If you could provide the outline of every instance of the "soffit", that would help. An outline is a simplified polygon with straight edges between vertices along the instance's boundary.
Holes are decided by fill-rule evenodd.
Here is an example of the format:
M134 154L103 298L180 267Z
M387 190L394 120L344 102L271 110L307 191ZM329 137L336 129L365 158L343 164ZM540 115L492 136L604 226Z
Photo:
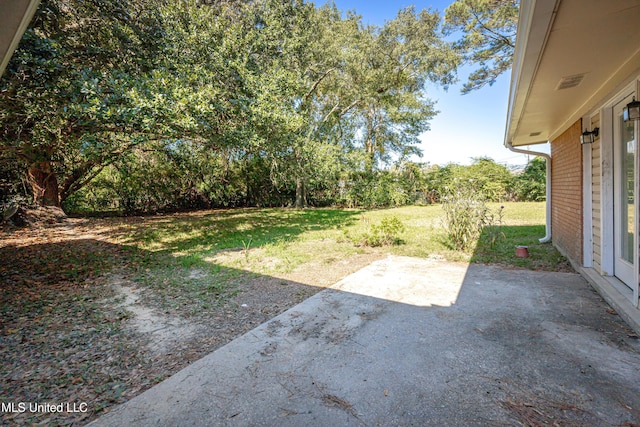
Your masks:
M517 71L515 67L506 137L506 142L518 146L545 142L556 137L581 117L597 106L604 97L640 68L640 0L622 0L610 1L594 0L522 1L528 3L531 22L529 27L518 31L526 31L529 35L546 32L546 40L536 49L534 38L520 34L514 64L527 69ZM542 6L546 6L546 15L536 17Z
M22 0L2 0L0 15L0 76L2 75L11 57L30 21L39 3L39 0L32 0L28 1Z

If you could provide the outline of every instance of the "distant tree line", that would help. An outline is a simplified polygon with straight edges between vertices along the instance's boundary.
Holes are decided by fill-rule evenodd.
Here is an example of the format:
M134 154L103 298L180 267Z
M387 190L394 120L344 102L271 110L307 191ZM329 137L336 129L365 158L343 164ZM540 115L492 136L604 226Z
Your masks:
M437 112L427 93L428 84L448 85L456 80L455 70L463 62L477 62L480 67L466 91L491 83L510 61L509 36L495 37L500 31L511 32L518 3L486 0L458 0L447 11L444 21L437 12L406 7L382 26L365 25L354 12L341 13L333 4L319 7L301 0L228 0L224 1L144 0L43 0L0 82L0 208L22 201L80 211L146 212L228 206L386 206L437 200L447 174L457 177L468 169L453 165L433 169L409 160L421 155L418 139ZM482 184L491 198L500 199L516 195L516 183L501 185L496 180ZM443 32L462 30L468 35L457 44L444 41ZM468 168L498 166L484 158ZM504 57L496 64L496 54Z
M165 211L219 207L272 206L292 206L295 199L295 183L278 187L269 177L268 165L259 157L244 162L222 162L217 156L191 156L191 150L185 149L183 155L175 151L142 156L134 161L127 160L109 166L92 183L81 190L67 201L67 209L78 212L115 211L125 213ZM536 157L522 170L514 172L488 158L477 158L469 166L450 164L442 166L405 161L383 170L365 171L326 170L327 174L319 174L309 181L307 200L310 206L381 207L439 203L452 190L460 186L472 188L477 197L489 202L512 201L545 201L545 160ZM146 179L150 173L155 177L153 181ZM213 175L210 171L217 171L218 175ZM135 151L129 155L137 156Z

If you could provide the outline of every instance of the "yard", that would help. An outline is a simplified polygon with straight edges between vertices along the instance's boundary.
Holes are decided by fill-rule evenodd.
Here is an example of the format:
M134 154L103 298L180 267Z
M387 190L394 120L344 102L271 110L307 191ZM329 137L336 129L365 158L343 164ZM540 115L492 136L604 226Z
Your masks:
M0 242L0 278L4 286L0 302L2 335L0 392L5 402L24 402L86 404L87 412L42 414L16 413L2 414L6 423L83 424L111 406L127 400L212 351L362 267L390 253L418 257L441 257L452 261L494 263L516 267L560 271L571 270L567 262L550 244L537 243L544 234L544 203L504 203L502 223L484 230L476 247L468 253L453 250L442 227L442 209L436 205L370 211L339 209L247 209L204 211L144 217L73 219L41 228L4 230ZM398 245L375 247L360 245L360 237L392 215L405 225ZM515 245L529 245L530 258L515 258Z

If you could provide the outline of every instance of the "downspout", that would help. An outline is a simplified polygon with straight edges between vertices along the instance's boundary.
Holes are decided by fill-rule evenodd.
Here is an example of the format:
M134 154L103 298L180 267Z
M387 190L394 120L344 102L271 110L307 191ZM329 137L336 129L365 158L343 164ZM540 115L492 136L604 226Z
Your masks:
M546 168L546 233L544 237L539 239L539 243L546 243L551 241L551 156L546 153L538 152L516 148L512 146L511 142L507 142L506 146L510 151L523 154L538 156L545 158Z

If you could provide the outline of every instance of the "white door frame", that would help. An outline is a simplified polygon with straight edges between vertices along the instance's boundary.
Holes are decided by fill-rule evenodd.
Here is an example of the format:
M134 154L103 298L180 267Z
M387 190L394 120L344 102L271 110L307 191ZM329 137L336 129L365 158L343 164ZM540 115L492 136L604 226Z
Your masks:
M610 98L599 111L600 117L600 132L601 168L602 172L601 181L601 216L600 220L601 242L601 275L606 276L614 276L615 272L614 264L615 254L614 246L616 239L614 235L614 201L616 196L614 192L614 141L613 134L614 130L613 111L615 105L630 94L635 92L637 99L640 99L640 77L637 77L616 94ZM632 304L640 309L640 292L638 282L640 278L640 262L635 262L635 269L636 285L633 290ZM636 222L640 221L640 200L639 202L640 177L636 176ZM635 246L637 261L640 254L640 248L638 248L640 223L637 223ZM636 160L638 167L636 172L638 176L640 167L640 150L636 149ZM636 125L636 141L639 142L640 124ZM592 215L589 211L585 215Z
M621 121L623 107L635 96L635 90L618 99L612 110L613 126L611 130L614 150L614 252L614 274L632 290L637 289L638 277L638 248L637 244L638 228L638 169L637 126L633 125L632 138L623 149L625 140L619 140L623 130L629 127ZM628 206L627 190L628 178L626 169L622 170L618 167L629 164L633 172L633 206ZM630 230L626 227L631 223ZM627 153L632 155L627 158ZM630 259L625 258L630 255Z

